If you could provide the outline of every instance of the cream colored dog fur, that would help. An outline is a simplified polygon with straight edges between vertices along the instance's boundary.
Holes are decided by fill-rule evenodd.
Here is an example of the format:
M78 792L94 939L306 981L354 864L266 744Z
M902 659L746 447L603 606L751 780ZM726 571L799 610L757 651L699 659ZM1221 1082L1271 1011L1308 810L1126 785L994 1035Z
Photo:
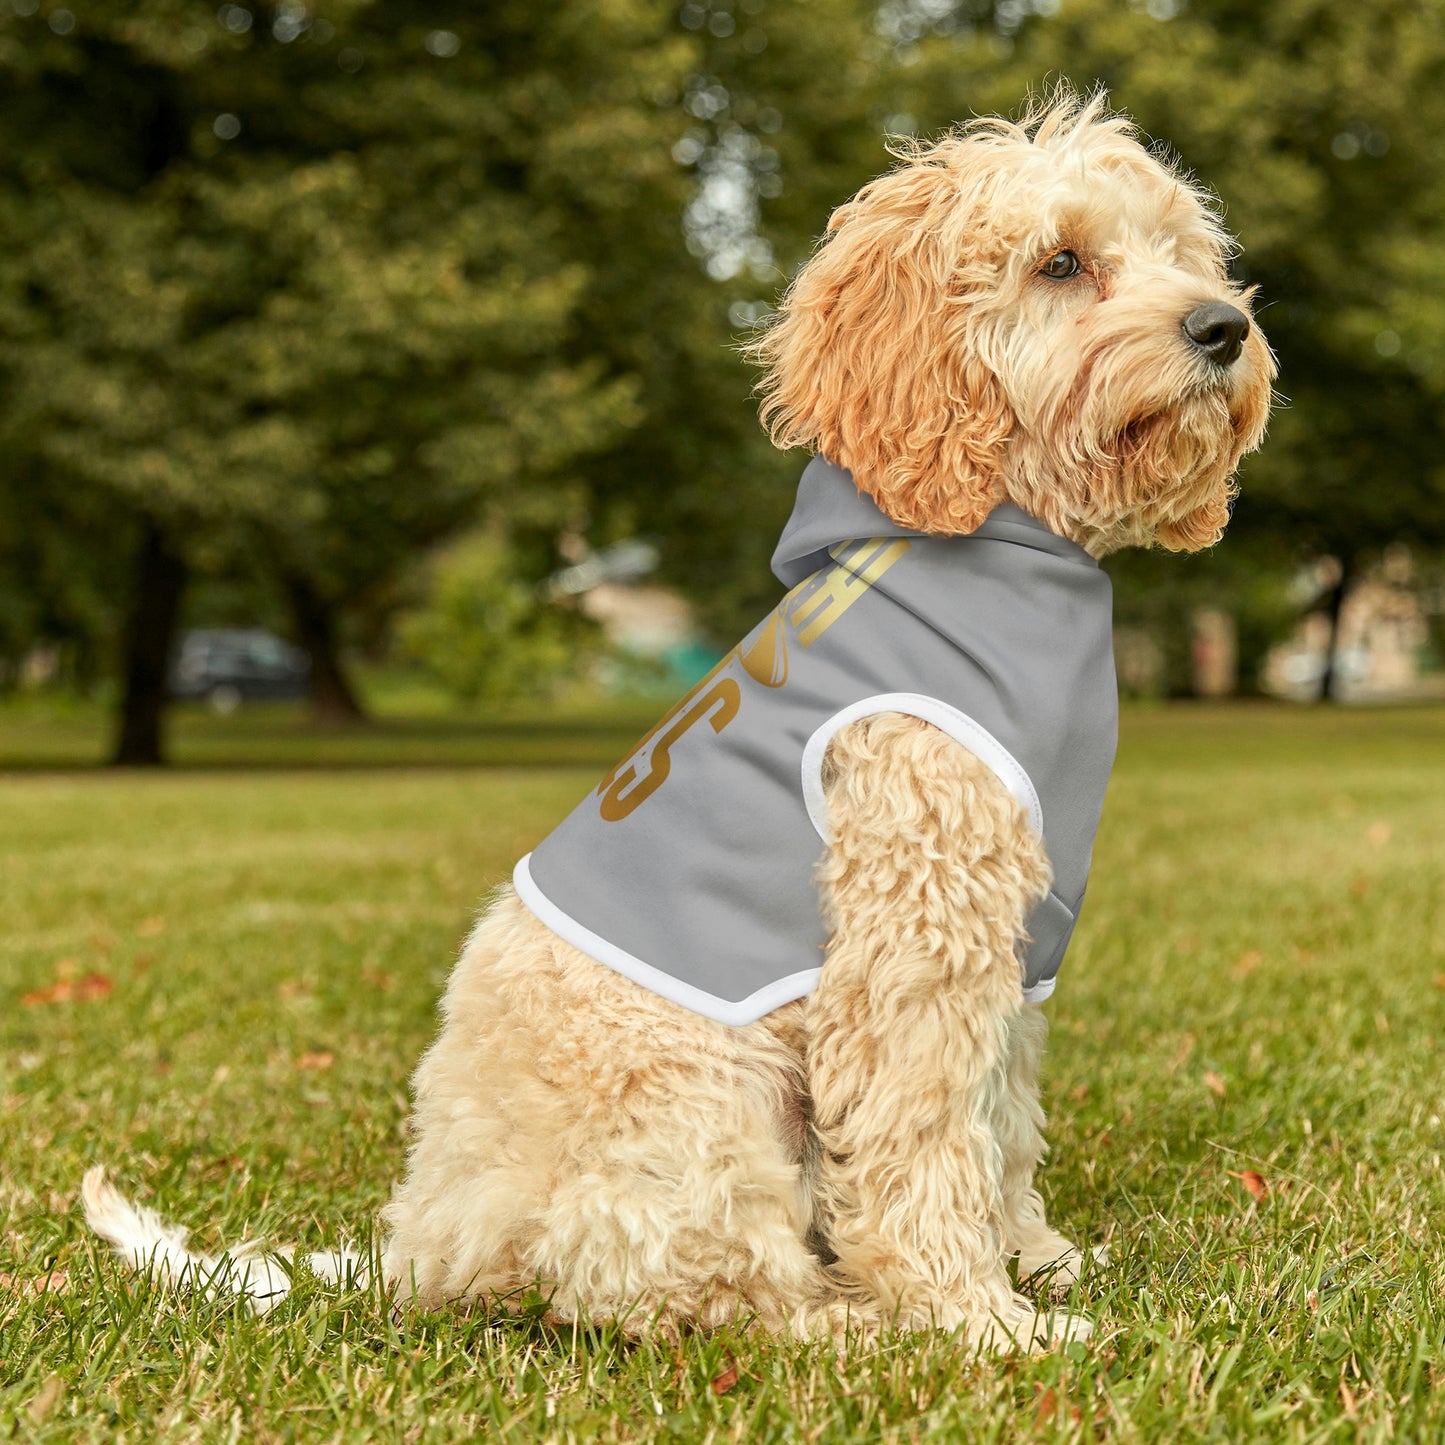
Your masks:
M727 1027L673 1005L558 940L503 887L472 932L444 996L442 1031L417 1068L409 1170L386 1210L385 1276L397 1293L422 1303L514 1297L541 1284L558 1320L616 1318L640 1332L749 1320L769 1331L836 1338L890 1327L963 1327L975 1345L1042 1344L1087 1333L1083 1319L1044 1315L1012 1286L1007 1266L1073 1279L1081 1254L1047 1223L1034 1175L1045 1148L1037 1082L1046 1022L1022 997L1016 953L1027 913L1049 884L1049 863L1021 808L987 766L928 723L890 713L853 724L833 741L824 778L833 837L817 874L834 927L817 991L745 1027ZM1234 468L1264 430L1274 363L1255 327L1228 365L1210 359L1183 333L1183 318L1205 303L1248 304L1225 272L1230 243L1210 202L1102 104L1059 93L1016 124L989 118L901 152L900 164L840 208L753 351L765 370L763 413L778 446L817 449L844 467L898 523L938 533L967 533L1007 499L1098 556L1129 543L1193 550L1214 543L1226 523ZM170 1275L202 1270L154 1217L128 1206L95 1170L85 1184L91 1223L138 1264L157 1248Z

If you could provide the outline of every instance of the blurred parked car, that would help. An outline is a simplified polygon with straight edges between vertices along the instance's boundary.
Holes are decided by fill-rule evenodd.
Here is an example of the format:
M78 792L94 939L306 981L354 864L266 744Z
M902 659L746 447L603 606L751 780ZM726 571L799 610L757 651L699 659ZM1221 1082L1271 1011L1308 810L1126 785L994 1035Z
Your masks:
M170 671L169 685L172 696L179 699L205 699L218 712L231 713L245 701L301 698L306 695L310 668L308 654L264 629L194 629L183 634Z

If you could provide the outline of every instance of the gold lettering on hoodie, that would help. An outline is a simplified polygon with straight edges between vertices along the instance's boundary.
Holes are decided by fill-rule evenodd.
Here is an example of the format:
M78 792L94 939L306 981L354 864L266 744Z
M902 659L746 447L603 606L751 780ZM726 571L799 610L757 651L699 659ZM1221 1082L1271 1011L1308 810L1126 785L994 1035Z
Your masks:
M786 619L802 647L810 647L909 550L911 543L903 538L878 538L842 543L830 550L834 565L819 570L793 588L759 629L751 644L735 647L664 716L596 788L602 819L613 823L627 817L662 786L673 769L672 749L683 736L703 720L719 735L739 712L744 698L737 677L725 675L735 663L754 681L772 690L784 686L788 677Z

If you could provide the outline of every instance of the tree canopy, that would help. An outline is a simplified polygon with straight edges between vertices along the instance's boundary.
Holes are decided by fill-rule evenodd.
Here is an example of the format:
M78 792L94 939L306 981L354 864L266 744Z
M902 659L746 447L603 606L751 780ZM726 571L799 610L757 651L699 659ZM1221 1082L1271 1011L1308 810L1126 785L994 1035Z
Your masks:
M653 96L688 76L690 46L656 4L488 5L442 29L403 3L337 6L328 20L283 4L273 14L151 1L94 5L56 26L57 11L8 19L0 60L13 93L0 124L0 214L11 242L0 264L0 432L26 496L69 494L146 540L139 561L166 554L193 568L248 549L327 612L386 585L418 548L449 534L489 503L556 524L565 518L574 464L640 423L639 379L598 344L587 313L617 280L590 265L592 215L624 229L675 231L687 182L669 154L681 125Z

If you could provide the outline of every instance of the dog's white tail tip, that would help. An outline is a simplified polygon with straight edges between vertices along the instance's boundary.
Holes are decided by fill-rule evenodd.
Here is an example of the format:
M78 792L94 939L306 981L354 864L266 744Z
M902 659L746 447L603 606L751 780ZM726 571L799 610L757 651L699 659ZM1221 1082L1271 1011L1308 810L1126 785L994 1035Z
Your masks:
M107 1178L105 1166L97 1165L88 1170L82 1179L81 1196L85 1218L91 1229L111 1246L134 1269L152 1274L171 1283L199 1288L208 1298L227 1293L243 1296L255 1313L264 1314L286 1297L292 1283L286 1264L292 1251L268 1252L255 1242L227 1251L218 1257L195 1254L187 1249L188 1230L168 1223L151 1209L131 1203ZM346 1248L307 1255L310 1270L329 1283L363 1285L369 1277L368 1261L354 1250Z
M85 1218L91 1229L114 1248L129 1264L138 1269L153 1267L166 1278L174 1278L186 1267L203 1262L187 1251L188 1230L168 1224L152 1210L132 1204L109 1182L104 1165L96 1165L87 1171L82 1180L81 1195Z
M86 1222L130 1267L176 1285L197 1288L208 1298L229 1294L242 1296L255 1313L265 1313L283 1298L290 1289L290 1277L275 1256L225 1253L218 1258L193 1253L187 1249L188 1230L168 1223L152 1209L133 1204L108 1181L104 1165L89 1168L82 1180L81 1196Z

